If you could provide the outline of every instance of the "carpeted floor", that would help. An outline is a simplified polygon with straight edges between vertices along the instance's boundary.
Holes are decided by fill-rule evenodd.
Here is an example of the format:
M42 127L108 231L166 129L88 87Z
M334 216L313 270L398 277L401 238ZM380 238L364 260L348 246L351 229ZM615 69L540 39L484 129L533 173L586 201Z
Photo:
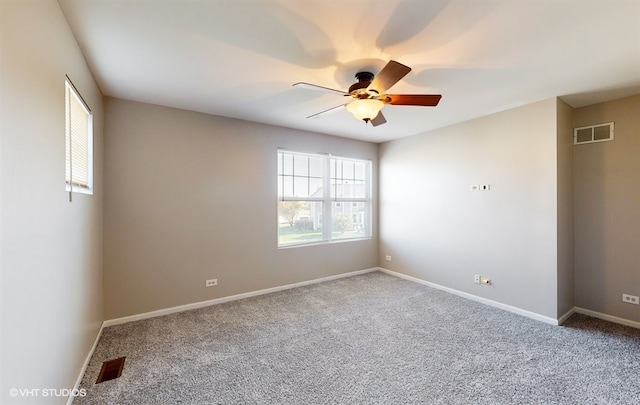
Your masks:
M581 315L573 315L562 327L549 325L379 272L375 272L200 309L106 328L85 374L80 388L87 389L87 396L75 398L74 404L604 404L640 404L640 330L610 323ZM103 361L127 356L121 378L95 385Z

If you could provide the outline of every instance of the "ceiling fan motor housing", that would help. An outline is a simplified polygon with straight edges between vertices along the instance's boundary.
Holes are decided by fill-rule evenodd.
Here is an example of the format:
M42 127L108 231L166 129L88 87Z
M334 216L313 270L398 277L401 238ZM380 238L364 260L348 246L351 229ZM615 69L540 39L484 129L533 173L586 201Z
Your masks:
M355 76L358 81L349 87L348 92L352 97L357 98L369 98L370 94L366 90L371 83L374 77L374 74L370 72L358 72Z

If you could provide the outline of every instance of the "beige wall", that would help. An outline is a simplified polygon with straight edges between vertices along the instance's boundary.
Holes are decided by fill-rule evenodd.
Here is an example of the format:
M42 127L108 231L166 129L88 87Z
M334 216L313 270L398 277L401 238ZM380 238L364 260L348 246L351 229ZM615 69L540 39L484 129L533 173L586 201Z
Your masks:
M102 97L89 71L56 1L31 1L5 0L0 3L0 54L2 61L0 69L2 142L1 157L1 259L2 284L1 301L2 369L0 403L64 403L66 398L46 397L10 398L9 387L23 389L72 388L99 330L103 315L102 306ZM95 196L78 195L70 204L65 189L65 108L65 73L70 76L93 110L95 119Z
M573 164L573 108L558 98L557 103L557 222L557 250L558 254L557 269L557 287L558 299L557 317L560 318L571 311L574 307L574 239L573 231L574 227L573 212L573 183L574 179Z
M621 298L622 292L640 297L640 95L576 109L573 122L576 127L615 121L615 137L613 141L574 146L575 172L575 247L576 269L575 276L576 306L640 323L640 306L622 303Z
M377 178L377 144L363 142L116 99L106 98L105 153L106 189L105 212L105 317L111 319L263 289L377 266L377 228L371 240L284 249L277 249L276 151L278 147L311 152L322 152L373 160L374 178ZM217 278L219 285L213 288L204 288L205 279Z
M557 99L551 99L422 134L382 144L380 150L380 252L380 262L383 267L453 289L555 319L558 314L557 281L558 249L558 186L557 153ZM474 273L493 279L491 286L474 285ZM490 191L470 191L472 184L490 184ZM384 260L384 255L392 255L391 263Z

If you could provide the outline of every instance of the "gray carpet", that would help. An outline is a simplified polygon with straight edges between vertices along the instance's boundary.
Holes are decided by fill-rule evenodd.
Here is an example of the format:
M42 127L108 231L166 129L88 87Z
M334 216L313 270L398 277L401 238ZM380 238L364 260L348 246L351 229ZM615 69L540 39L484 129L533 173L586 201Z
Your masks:
M106 328L81 383L88 395L75 399L74 404L497 404L640 404L640 330L610 323L581 315L574 315L561 327L549 325L379 272L375 272L171 315ZM119 379L95 384L102 362L126 355L124 371Z

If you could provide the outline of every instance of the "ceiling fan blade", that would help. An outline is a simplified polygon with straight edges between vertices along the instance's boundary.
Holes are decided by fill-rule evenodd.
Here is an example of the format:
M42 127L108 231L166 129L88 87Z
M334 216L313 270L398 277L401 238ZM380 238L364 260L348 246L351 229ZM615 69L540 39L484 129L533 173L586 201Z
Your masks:
M384 116L381 111L380 111L376 117L371 120L370 121L373 127L377 127L375 126L381 125L387 122L385 117Z
M411 71L411 68L393 60L390 60L378 74L367 88L367 91L371 92L375 92L379 95L383 94L407 74Z
M295 87L300 88L317 91L327 92L332 93L336 93L344 96L348 96L349 94L343 91L321 86L316 85L304 82L299 82L292 85Z
M342 105L341 105L333 107L311 115L305 118L312 118L317 117L324 114L338 111L339 109L344 108L346 104Z
M424 106L436 106L439 102L442 96L437 94L410 94L406 95L398 94L388 94L384 96L384 100L387 104L396 105Z

